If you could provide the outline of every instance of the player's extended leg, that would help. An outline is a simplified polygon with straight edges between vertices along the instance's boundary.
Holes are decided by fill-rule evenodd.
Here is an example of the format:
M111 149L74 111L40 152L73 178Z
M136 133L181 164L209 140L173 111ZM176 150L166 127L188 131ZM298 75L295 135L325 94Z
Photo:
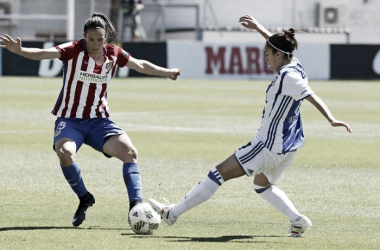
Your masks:
M60 161L62 171L67 181L73 190L77 195L80 201L80 203L76 212L74 215L72 222L74 226L78 226L85 220L85 216L87 209L95 203L95 199L92 194L88 192L86 188L82 178L81 171L78 165L75 161L76 151L76 143L72 140L68 138L62 138L55 142L54 147L57 155Z
M277 210L290 218L291 224L290 232L289 236L298 237L302 236L305 231L310 228L311 222L305 215L301 215L294 205L290 200L286 194L280 189L272 184L278 183L283 177L286 170L291 164L296 154L294 151L286 156L281 156L279 157L284 158L278 166L264 171L254 177L254 187L256 192L263 198L273 207Z
M125 184L127 188L129 199L130 209L135 205L142 202L142 193L141 178L139 168L137 162L138 153L136 148L133 145L130 139L127 134L122 134L118 135L112 135L103 146L103 152L111 156L115 157L119 159L123 162L123 176Z
M289 217L290 220L296 220L301 215L295 207L288 197L282 190L275 186L271 185L268 181L267 177L263 173L257 174L254 179L254 187L256 192L278 211Z
M79 167L75 161L76 151L76 143L72 140L68 138L61 138L55 143L55 147L56 153L60 161L61 168L64 175L66 179L75 193L80 197L86 194L87 190L84 184Z
M200 182L189 191L179 203L167 205L160 203L153 199L148 200L152 206L162 217L166 223L166 224L170 225L174 224L178 217L185 212L198 205L208 200L217 190L225 181L245 175L245 173L236 159L235 155L231 155L231 156L217 166L209 172L205 180Z

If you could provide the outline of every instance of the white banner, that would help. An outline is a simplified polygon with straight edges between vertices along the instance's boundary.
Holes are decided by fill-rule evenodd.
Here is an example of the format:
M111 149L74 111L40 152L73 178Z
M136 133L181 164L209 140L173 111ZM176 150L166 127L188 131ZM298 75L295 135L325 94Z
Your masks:
M224 78L229 79L272 79L274 74L268 66L264 59L264 54L263 50L265 43L259 44L229 44L209 43L185 41L167 41L168 61L168 68L176 67L182 69L181 78L216 79ZM294 54L299 59L310 79L330 79L330 51L328 44L311 44L300 46L300 50Z

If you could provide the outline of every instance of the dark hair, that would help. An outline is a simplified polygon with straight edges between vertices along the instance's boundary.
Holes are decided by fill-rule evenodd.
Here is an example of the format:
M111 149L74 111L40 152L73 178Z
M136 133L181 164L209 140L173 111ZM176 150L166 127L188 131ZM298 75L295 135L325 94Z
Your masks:
M92 18L87 19L84 25L84 33L86 33L88 29L90 29L103 28L109 36L110 37L114 36L116 34L116 30L110 19L108 17L101 13L95 13L90 17Z
M293 56L292 52L298 48L298 43L296 39L295 38L295 29L291 28L287 30L283 30L283 32L282 33L278 33L273 35L268 39L267 44L269 46L272 48L272 52L274 53L280 50L283 52L287 52L286 53L287 58L291 59Z

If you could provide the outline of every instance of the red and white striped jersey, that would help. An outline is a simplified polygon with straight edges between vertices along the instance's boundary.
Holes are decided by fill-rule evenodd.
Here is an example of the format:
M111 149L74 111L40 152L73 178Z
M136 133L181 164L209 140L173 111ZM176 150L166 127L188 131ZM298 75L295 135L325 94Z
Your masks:
M105 57L105 62L101 65L97 65L93 59L89 55L87 51L84 38L82 40L71 42L56 46L61 55L60 59L64 63L63 76L63 86L52 113L58 117L71 118L102 118L109 117L109 106L107 100L107 88L112 78L116 71L117 67L124 67L127 63L129 59L129 54L116 45L103 44L103 48Z

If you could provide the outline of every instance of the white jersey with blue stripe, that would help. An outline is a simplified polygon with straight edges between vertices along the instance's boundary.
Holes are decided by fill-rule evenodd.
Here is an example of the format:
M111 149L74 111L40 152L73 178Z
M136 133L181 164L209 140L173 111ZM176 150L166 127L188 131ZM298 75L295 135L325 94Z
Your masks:
M263 113L261 125L256 137L263 143L265 147L274 152L281 153L291 152L304 145L304 139L300 109L303 99L314 93L308 85L308 78L299 62L297 58L293 58L292 63L285 65L278 70L277 75L268 87L266 94L266 104Z

